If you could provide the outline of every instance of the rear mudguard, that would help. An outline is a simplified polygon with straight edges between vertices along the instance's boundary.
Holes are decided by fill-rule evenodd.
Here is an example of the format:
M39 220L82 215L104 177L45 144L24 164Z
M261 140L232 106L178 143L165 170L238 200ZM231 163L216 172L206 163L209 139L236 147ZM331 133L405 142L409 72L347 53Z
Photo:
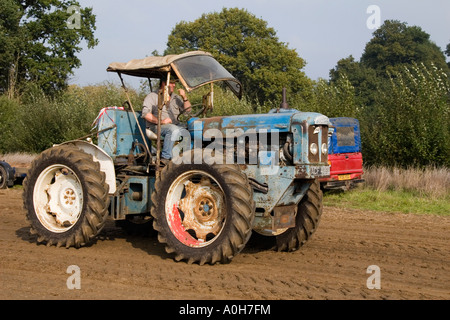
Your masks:
M70 144L74 145L85 152L93 156L94 160L100 164L100 170L105 173L106 177L106 182L109 187L109 194L114 194L116 191L116 178L114 165L113 161L109 155L103 150L99 147L89 142L85 141L77 140L65 142L59 145Z

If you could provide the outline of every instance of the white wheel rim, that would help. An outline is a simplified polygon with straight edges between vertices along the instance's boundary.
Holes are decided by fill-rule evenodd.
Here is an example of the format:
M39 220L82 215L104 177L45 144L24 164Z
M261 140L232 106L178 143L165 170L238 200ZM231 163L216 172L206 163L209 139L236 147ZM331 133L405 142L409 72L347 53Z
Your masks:
M33 201L34 207L37 217L43 226L48 230L55 233L59 233L66 232L74 226L80 217L83 206L83 190L80 181L75 173L69 168L63 165L57 164L48 167L42 171L36 181L33 194Z
M221 233L225 224L226 216L225 200L223 191L215 179L204 171L193 170L184 173L174 180L168 191L165 204L166 216L166 220L173 235L182 243L187 246L199 248L207 246L216 240Z

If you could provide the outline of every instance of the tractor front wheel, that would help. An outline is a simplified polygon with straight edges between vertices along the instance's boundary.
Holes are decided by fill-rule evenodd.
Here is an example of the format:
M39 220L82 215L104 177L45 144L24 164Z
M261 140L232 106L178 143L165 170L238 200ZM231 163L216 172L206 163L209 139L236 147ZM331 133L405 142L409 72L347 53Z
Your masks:
M298 205L298 209L296 217L296 226L288 229L281 234L276 236L276 249L279 251L295 251L305 244L311 237L316 230L320 221L323 209L322 201L323 199L323 195L318 180L315 180L311 185L305 196L303 198Z

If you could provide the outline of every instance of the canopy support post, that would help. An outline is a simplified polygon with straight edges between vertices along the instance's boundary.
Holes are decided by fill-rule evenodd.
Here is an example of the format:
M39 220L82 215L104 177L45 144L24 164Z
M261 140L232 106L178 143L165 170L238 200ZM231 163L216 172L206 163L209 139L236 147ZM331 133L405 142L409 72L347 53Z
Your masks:
M170 98L169 88L170 80L170 70L167 74L166 85L163 90L163 95L162 99L158 99L158 114L157 135L157 146L156 165L156 169L158 173L161 169L161 122L162 110L165 104L169 102Z
M126 95L127 100L133 115L135 119L146 149L147 154L148 153L151 165L152 163L153 165L153 160L147 141L146 137L143 132L135 112L130 98L129 95L127 87L126 87L121 74L119 71L118 74L122 84L122 88L123 88Z

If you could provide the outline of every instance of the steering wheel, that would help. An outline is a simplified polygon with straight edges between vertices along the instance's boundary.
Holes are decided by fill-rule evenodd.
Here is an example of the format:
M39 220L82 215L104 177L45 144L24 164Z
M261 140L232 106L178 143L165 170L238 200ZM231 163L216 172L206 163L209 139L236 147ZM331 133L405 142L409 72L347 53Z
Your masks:
M202 114L207 112L208 108L208 106L203 103L199 103L201 104L192 105L190 111L184 110L177 116L177 120L180 122L184 123L188 121L191 118L197 117ZM195 113L192 113L193 109L200 107Z

